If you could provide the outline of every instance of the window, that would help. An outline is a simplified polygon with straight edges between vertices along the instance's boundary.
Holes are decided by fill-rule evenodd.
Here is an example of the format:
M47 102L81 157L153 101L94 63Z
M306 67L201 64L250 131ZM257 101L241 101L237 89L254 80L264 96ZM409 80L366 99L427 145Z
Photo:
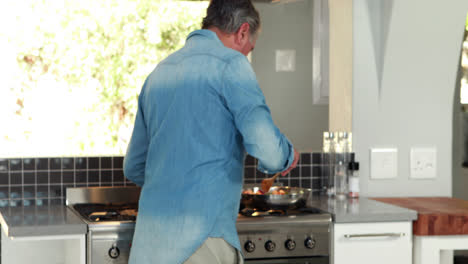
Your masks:
M4 3L0 12L0 58L0 69L2 80L0 91L0 156L6 157L19 156L36 156L119 155L124 154L132 131L137 102L137 97L145 78L153 69L158 62L183 45L189 32L199 29L207 7L208 1L134 0L76 0L54 1L21 0Z
M468 104L468 16L467 14L466 30L465 39L463 43L462 54L462 58L461 65L462 69L461 88L461 95L460 93L461 99L461 103L464 104Z

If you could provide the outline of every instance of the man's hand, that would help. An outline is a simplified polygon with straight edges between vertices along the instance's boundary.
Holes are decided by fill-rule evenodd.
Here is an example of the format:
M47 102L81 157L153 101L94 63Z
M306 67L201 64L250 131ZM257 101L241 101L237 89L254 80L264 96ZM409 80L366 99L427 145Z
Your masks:
M284 176L288 174L292 169L296 168L298 161L300 156L298 152L294 149L294 159L290 167L281 173L282 176Z

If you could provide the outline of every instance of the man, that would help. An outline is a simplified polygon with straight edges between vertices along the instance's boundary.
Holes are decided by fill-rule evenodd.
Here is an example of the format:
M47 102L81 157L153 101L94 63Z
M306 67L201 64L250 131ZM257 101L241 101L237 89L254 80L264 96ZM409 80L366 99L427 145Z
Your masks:
M243 163L246 151L259 160L259 169L268 173L287 172L296 166L298 155L288 140L273 123L270 113L251 67L245 56L254 48L260 25L259 15L249 0L212 0L203 21L203 29L192 32L187 38L185 46L161 62L147 78L140 93L134 129L124 162L125 176L142 188L139 204L139 210L130 257L130 264L170 264L179 263L200 264L221 263L226 264L242 262L241 249L235 225L241 196Z

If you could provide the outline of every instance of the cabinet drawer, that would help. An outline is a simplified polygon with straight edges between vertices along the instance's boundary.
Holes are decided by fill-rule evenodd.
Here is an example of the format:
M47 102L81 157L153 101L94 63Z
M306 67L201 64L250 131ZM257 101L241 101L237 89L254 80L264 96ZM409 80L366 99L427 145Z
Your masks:
M371 264L378 263L383 264L388 263L411 264L412 258L412 227L411 222L386 222L384 223L357 223L335 224L333 228L333 245L332 249L334 262L335 264L350 263Z

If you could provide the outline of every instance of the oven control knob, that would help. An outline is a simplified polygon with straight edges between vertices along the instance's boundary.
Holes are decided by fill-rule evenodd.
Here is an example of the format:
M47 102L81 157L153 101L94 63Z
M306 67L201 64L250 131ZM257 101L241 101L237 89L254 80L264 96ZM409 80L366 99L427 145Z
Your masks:
M276 244L272 241L270 240L266 242L265 245L265 249L270 252L273 252L275 250L276 246Z
M255 245L252 241L248 240L244 245L245 250L250 253L254 251L255 249Z
M315 239L308 237L304 242L305 247L309 249L313 249L315 247L316 243Z
M118 258L120 254L120 250L114 245L109 249L108 253L110 257L114 259Z
M286 249L292 251L290 250L294 250L296 246L296 242L294 240L288 239L287 241L286 239L285 245Z

